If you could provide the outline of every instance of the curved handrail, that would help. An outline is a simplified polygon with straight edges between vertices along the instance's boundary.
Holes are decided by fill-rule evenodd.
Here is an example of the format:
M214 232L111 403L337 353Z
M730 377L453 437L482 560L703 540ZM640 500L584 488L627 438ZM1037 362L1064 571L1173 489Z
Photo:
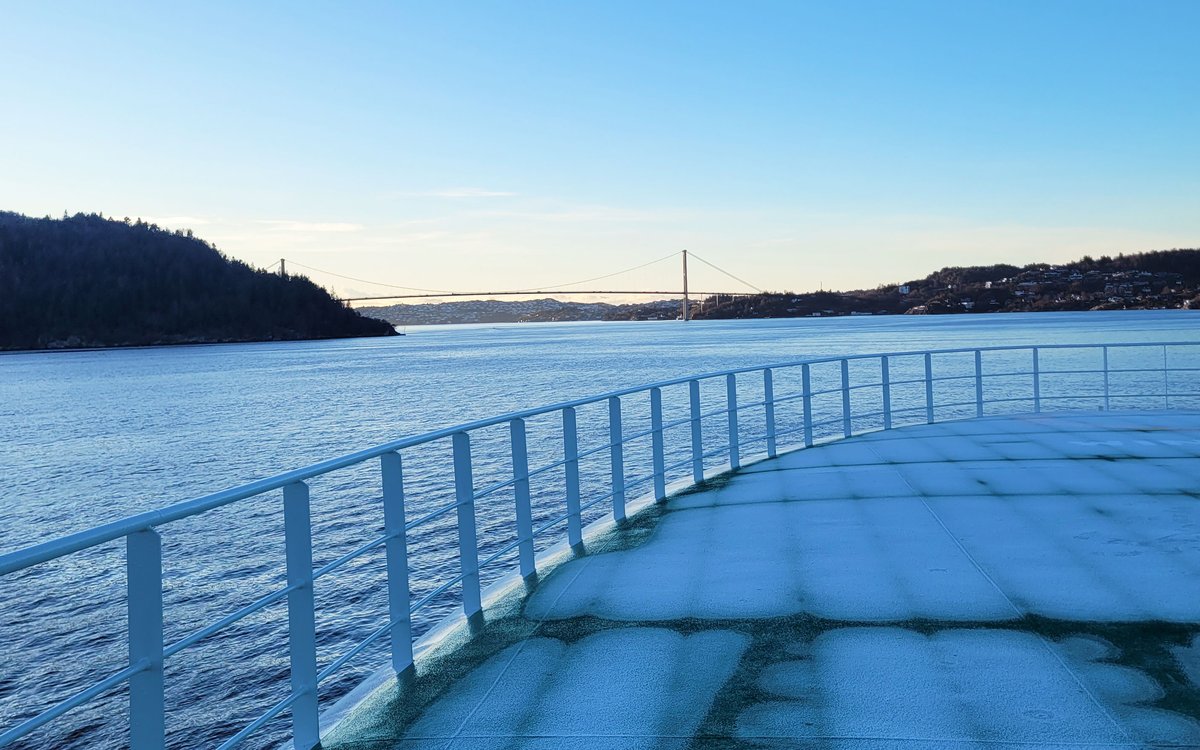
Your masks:
M1005 346L908 351L809 358L759 366L750 366L663 380L644 385L611 391L606 393L508 413L500 416L477 420L397 440L228 489L122 519L91 529L0 556L0 575L124 537L129 534L193 516L297 482L362 463L385 454L482 428L503 424L514 419L523 419L601 402L613 397L620 397L685 383L747 373L834 362L911 356L1043 349L1074 349L1181 346L1190 342L1096 344L1056 344L1033 347L1012 345Z

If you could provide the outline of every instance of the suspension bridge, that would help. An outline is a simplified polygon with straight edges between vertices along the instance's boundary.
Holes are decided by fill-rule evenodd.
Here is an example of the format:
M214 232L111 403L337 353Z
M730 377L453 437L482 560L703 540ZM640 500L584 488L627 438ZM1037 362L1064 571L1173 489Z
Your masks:
M305 270L349 281L399 290L403 293L368 296L344 297L343 301L348 303L392 300L470 298L508 296L525 296L547 294L555 296L576 295L617 295L671 297L680 298L683 321L690 318L691 297L698 298L747 295L749 291L688 291L688 265L689 257L702 263L755 292L762 293L762 289L689 251L683 250L645 263L603 275L561 284L522 289L474 291L456 291L413 287L368 280L321 269L292 261L291 265ZM664 262L677 256L682 260L682 290L573 289L569 288L605 280ZM287 275L288 259L283 258L265 270L271 271L278 269L279 275Z

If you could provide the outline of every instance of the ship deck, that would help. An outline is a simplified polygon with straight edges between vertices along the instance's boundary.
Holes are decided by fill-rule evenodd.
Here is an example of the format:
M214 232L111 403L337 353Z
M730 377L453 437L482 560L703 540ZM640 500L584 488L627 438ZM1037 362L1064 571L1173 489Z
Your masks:
M388 681L359 703L327 735L322 747L335 750L711 748L1110 748L1200 745L1200 412L1130 412L999 417L905 428L857 437L761 461L668 499L587 543L587 549L487 611L487 624L472 638L449 639L422 659L412 679Z

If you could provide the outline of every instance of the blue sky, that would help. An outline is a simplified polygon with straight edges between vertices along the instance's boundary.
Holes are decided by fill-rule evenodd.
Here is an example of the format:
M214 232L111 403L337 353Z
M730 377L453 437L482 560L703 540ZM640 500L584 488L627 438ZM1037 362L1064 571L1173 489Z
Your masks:
M351 276L437 289L522 288L595 276L687 248L758 285L775 289L856 288L912 278L944 265L1067 260L1083 255L1200 245L1200 57L1194 49L1200 2L958 2L693 3L9 3L1 27L0 207L38 215L91 210L190 228L231 255L264 266L280 257ZM665 262L619 279L632 289L676 286L674 265ZM344 295L383 291L374 286L314 275ZM695 268L694 287L737 286L704 268Z

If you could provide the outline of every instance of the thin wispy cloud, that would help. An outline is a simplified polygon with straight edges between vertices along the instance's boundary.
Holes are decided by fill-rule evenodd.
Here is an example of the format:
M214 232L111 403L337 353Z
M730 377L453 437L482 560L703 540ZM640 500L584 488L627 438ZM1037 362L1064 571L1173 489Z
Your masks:
M342 222L314 222L287 220L260 220L255 223L265 226L274 231L299 232L312 233L316 232L337 233L357 232L365 228L361 224Z
M146 222L168 227L189 227L204 226L213 223L212 220L204 218L191 216L167 216L165 217L143 217L142 220Z
M516 196L517 194L513 192L493 190L471 187L458 187L425 191L400 193L399 195L405 197L417 197L451 199L499 198Z
M696 212L674 209L641 209L599 205L579 205L541 210L492 210L475 212L473 215L487 218L532 220L546 222L586 223L631 222L656 222L692 218Z
M417 247L436 248L440 251L461 251L482 252L509 252L510 248L496 233L486 230L461 230L442 229L418 232L396 232L365 238L362 244L369 247L392 249Z

